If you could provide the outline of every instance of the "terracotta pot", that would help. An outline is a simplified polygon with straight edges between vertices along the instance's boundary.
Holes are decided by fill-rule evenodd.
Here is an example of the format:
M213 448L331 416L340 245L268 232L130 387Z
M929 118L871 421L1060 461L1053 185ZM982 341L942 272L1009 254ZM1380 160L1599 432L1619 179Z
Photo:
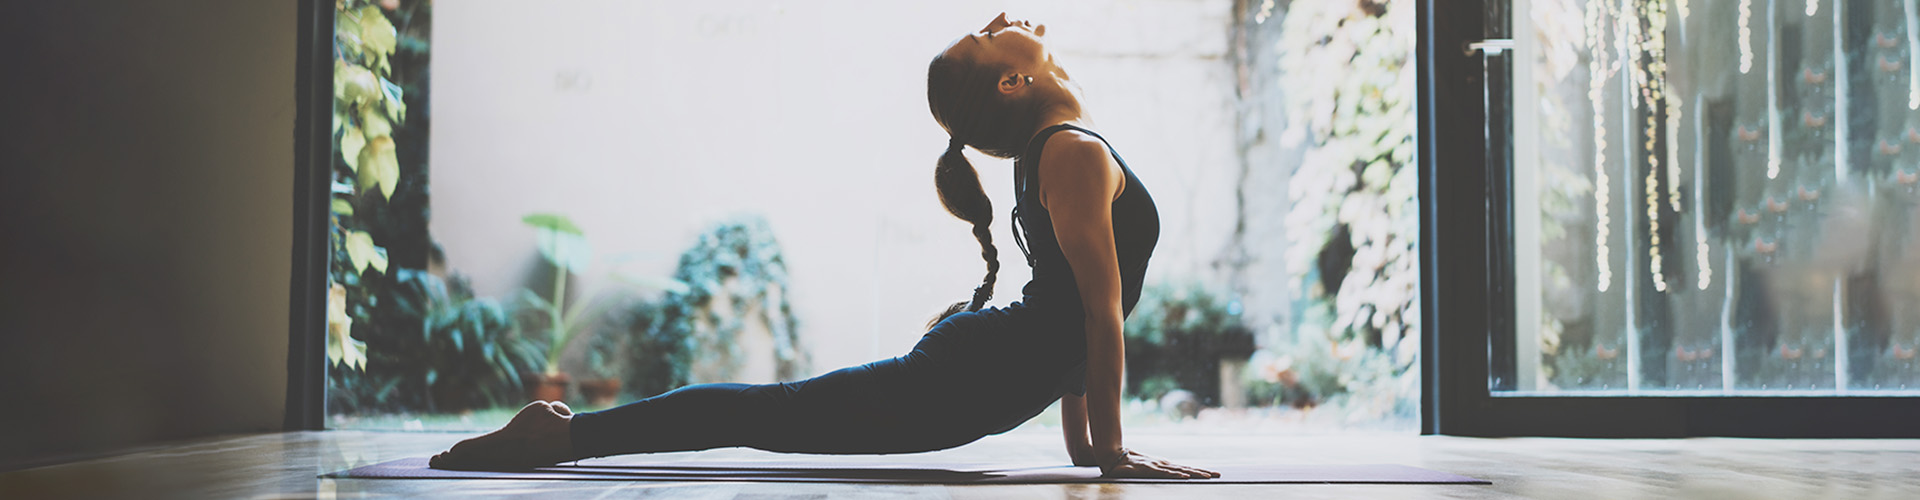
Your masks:
M622 387L622 380L614 378L600 378L580 381L580 388L589 405L596 407L609 407L616 403Z
M538 373L527 376L530 400L545 401L561 401L565 396L570 379L565 373L550 375L543 373Z

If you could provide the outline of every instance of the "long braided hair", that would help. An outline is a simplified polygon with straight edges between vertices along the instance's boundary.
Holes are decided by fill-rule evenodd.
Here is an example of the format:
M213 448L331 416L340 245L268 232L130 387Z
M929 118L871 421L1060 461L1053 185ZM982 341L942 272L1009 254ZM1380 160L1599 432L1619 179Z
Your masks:
M982 284L976 288L970 300L954 303L928 324L929 329L951 315L964 311L977 311L991 298L999 267L996 248L991 241L990 226L994 216L991 202L981 185L977 172L963 153L965 146L971 146L991 156L1002 158L1016 158L1022 151L1039 117L1039 101L1024 92L1018 97L1003 95L997 90L998 80L1010 70L1009 66L982 64L941 54L930 63L928 77L928 100L933 117L951 134L949 144L936 163L935 183L940 200L949 213L972 224L972 232L980 244L988 268Z

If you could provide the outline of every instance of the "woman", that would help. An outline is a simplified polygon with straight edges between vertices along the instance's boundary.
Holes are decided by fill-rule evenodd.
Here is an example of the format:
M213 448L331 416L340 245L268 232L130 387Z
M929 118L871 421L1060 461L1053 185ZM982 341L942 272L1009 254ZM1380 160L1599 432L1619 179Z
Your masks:
M932 115L952 137L936 168L936 188L950 213L971 223L989 271L971 299L950 306L908 354L796 382L761 385L703 383L601 412L574 414L560 402L529 403L501 430L461 442L430 460L438 468L524 468L598 456L744 446L779 452L842 454L909 453L951 448L1014 428L1057 401L1062 403L1066 449L1074 465L1097 465L1108 477L1213 478L1219 474L1154 458L1123 448L1119 409L1123 368L1123 318L1138 300L1146 265L1158 236L1158 213L1146 189L1100 136L1080 126L1083 114L1077 88L1043 46L1044 26L1009 21L1001 14L983 29L956 41L929 64L928 95ZM996 249L991 240L992 209L973 168L961 152L966 145L996 157L1016 158L1016 236L1034 274L1021 300L1003 308L982 308L992 292L998 268Z

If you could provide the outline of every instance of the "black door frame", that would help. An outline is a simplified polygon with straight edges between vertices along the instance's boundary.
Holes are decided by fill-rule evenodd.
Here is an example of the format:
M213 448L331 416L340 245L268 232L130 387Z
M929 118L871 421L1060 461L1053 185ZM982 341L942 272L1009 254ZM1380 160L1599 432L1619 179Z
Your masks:
M296 101L292 239L286 398L283 428L287 431L324 429L326 379L326 290L329 250L330 172L333 154L332 137L333 70L332 37L335 12L331 1L299 0L297 10L297 48L295 75Z
M1494 397L1488 378L1494 338L1510 342L1515 333L1509 159L1487 151L1510 135L1510 124L1488 120L1487 104L1505 107L1512 94L1483 85L1488 70L1504 71L1506 55L1487 57L1463 50L1468 42L1507 36L1506 0L1422 0L1418 6L1418 162L1420 170L1423 355L1422 433L1473 436L1659 437L1720 436L1801 438L1920 437L1920 398L1882 397Z

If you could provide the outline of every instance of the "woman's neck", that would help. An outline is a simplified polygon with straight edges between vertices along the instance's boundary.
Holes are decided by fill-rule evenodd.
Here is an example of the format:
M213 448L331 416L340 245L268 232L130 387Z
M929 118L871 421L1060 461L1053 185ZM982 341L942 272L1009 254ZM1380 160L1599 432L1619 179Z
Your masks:
M1057 64L1049 54L1042 72L1046 74L1048 84L1041 87L1043 100L1036 127L1030 135L1038 133L1046 128L1062 124L1087 125L1088 118L1082 105L1082 89L1068 75L1064 68Z
M1077 86L1062 77L1058 79L1055 87L1041 107L1036 127L1031 133L1036 134L1049 127L1062 124L1086 125L1088 118L1082 106Z
M1071 112L1051 113L1043 112L1037 126L1030 135L1038 134L1041 131L1053 126L1065 124L1072 124L1078 126L1085 126L1086 124L1081 113L1075 112Z

